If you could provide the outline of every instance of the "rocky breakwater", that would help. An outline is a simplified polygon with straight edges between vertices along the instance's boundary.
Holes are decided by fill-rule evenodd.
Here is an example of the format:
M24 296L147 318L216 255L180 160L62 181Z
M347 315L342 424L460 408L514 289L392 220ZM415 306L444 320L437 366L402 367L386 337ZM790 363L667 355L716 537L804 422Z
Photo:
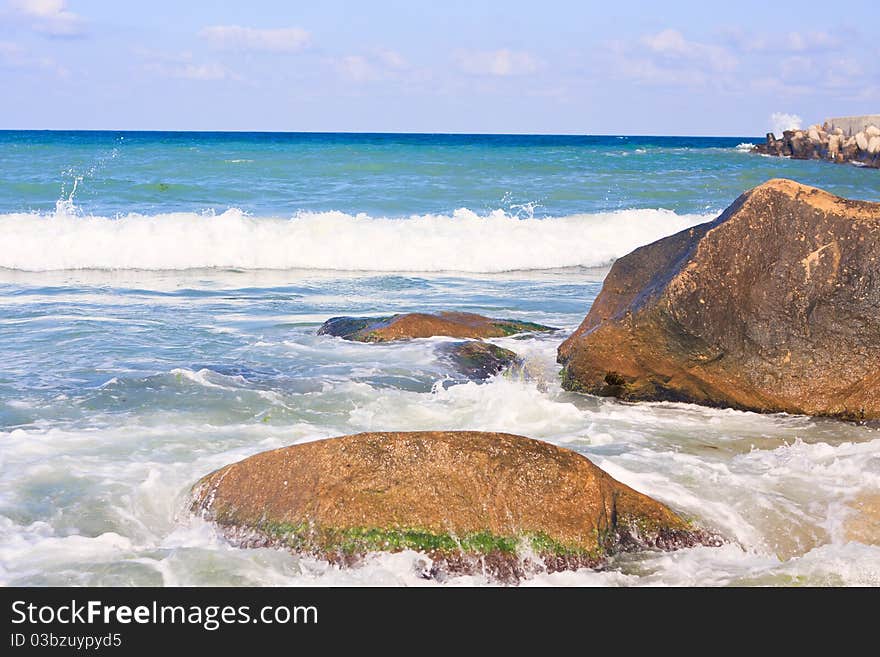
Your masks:
M565 388L632 401L669 400L767 412L784 412L858 420L880 420L880 204L848 200L787 180L777 178L746 192L715 220L647 245L616 261L582 325L558 348Z
M865 120L854 123L853 118L828 120L822 126L814 125L805 130L785 130L781 139L777 139L773 133L768 133L764 144L757 145L752 151L761 154L790 157L794 159L810 159L825 160L838 163L852 163L873 168L880 168L880 115L861 117Z
M719 545L718 537L696 528L662 504L622 484L577 453L540 441L509 434L459 431L365 433L305 443L257 454L207 475L193 487L192 511L218 524L233 541L245 547L275 546L318 556L349 566L369 552L415 550L425 553L432 562L423 564L423 575L438 577L450 573L488 573L510 582L538 569L552 571L597 565L616 552L646 549L672 549L699 544Z
M558 329L530 322L508 319L495 319L471 313L444 311L436 313L410 313L379 317L337 317L327 320L318 330L317 334L338 337L346 340L370 343L380 343L419 338L441 337L466 338L467 341L443 344L438 350L443 359L449 361L457 372L473 380L484 380L506 369L519 361L515 352L487 342L482 339L504 337L521 334L554 332Z

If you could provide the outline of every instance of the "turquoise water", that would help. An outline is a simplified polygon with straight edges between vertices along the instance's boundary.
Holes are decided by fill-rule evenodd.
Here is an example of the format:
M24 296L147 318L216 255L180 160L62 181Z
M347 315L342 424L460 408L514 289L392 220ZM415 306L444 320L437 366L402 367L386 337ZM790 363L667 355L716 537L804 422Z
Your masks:
M744 190L775 176L791 177L807 184L821 185L840 195L880 199L880 183L865 184L864 175L847 167L827 168L820 164L754 157L736 150L737 144L755 142L755 138L627 137L447 135L378 135L239 133L40 132L0 132L0 212L53 211L57 200L70 194L77 180L76 204L85 213L103 215L143 213L222 211L234 207L258 216L290 216L301 211L335 211L393 217L427 214L447 214L464 206L481 215L499 208L518 215L555 216L625 209L662 207L685 213L710 211L723 207Z
M609 262L637 246L713 217L743 191L769 177L786 176L852 197L880 200L880 176L873 170L753 156L736 146L750 140L679 138L91 133L0 132L0 542L0 584L348 584L437 585L418 578L415 554L375 555L359 568L340 570L325 563L270 550L238 550L187 511L187 490L199 477L220 466L268 448L358 431L450 428L507 431L550 441L581 452L616 477L727 537L729 545L668 554L642 553L615 560L605 570L537 576L525 584L583 585L880 584L880 550L858 527L857 503L880 493L880 438L876 429L793 416L768 416L674 404L629 405L561 391L554 354L560 341L580 323L600 288ZM498 339L525 359L524 367L481 384L461 381L438 352L442 338L387 345L361 345L314 334L328 316L443 309L466 310L557 325L562 332L527 340ZM488 584L481 577L466 577L449 584Z

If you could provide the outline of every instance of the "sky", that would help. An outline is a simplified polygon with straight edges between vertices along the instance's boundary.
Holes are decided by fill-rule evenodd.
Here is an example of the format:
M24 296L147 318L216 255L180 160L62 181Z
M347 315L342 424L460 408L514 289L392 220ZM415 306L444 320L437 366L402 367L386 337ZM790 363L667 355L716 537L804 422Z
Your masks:
M880 44L876 0L825 3L739 0L735 2L529 1L316 1L278 0L219 1L0 0L0 129L219 130L684 135L758 136L799 123L805 126L832 116L880 112Z

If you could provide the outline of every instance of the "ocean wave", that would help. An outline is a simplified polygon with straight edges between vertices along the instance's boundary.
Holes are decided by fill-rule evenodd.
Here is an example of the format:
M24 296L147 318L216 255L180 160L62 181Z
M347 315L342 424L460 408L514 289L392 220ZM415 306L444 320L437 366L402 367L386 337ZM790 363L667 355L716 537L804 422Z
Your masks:
M174 270L212 268L237 269L297 269L375 271L455 271L472 273L602 266L642 245L712 218L712 214L680 214L665 209L638 209L545 218L519 218L498 210L482 216L463 208L449 215L422 215L396 219L338 212L301 212L290 218L254 217L234 208L219 214L177 213L115 217L81 216L61 203L54 214L21 213L0 215L0 230L5 248L0 251L0 268L31 271L106 269Z
M735 150L742 152L750 152L755 147L755 143L746 142L742 142L735 147Z

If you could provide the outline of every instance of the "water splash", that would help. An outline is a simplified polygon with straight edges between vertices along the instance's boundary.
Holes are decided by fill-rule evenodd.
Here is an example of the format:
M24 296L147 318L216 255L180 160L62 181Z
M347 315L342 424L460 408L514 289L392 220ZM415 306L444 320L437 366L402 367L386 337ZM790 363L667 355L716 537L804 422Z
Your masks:
M56 201L55 212L55 216L74 216L78 213L78 209L75 204L74 200L77 189L79 185L83 180L84 176L80 175L79 176L73 175L73 184L70 193L66 195L66 185L62 182L61 194L60 198ZM66 174L71 175L71 170L67 170Z
M82 173L75 167L70 167L61 172L62 180L60 196L55 205L55 216L80 216L82 212L75 202L75 197L78 190L86 179L94 179L96 175L104 169L108 163L116 159L120 153L119 147L113 147L112 149L98 155L95 162ZM72 186L68 194L67 190L67 183L64 178L72 179ZM116 141L121 145L125 138L121 136Z
M509 214L514 217L521 219L533 219L536 211L545 207L543 204L537 201L527 201L520 203L513 202L514 198L512 192L506 192L502 197L500 201L500 206Z

